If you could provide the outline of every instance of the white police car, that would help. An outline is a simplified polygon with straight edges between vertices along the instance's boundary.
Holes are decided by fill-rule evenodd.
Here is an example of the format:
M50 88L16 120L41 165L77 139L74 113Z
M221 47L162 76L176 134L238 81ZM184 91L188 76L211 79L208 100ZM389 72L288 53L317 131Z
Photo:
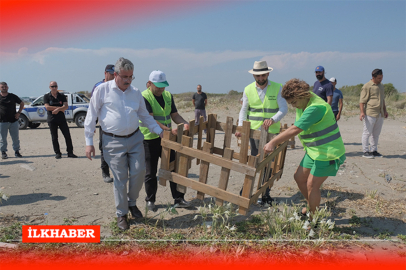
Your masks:
M36 128L43 122L47 122L47 113L46 109L44 105L44 94L33 101L30 105L26 105L20 115L19 120L19 129L25 129L28 127L32 128ZM83 128L85 119L89 105L90 100L85 95L76 93L71 94L71 93L60 91L66 96L68 104L68 108L65 112L66 121L70 122L74 121L78 127Z

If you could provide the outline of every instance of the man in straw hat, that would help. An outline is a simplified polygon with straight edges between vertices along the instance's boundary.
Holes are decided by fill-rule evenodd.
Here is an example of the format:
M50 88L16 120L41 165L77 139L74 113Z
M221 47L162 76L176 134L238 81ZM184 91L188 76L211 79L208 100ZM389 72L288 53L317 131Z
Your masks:
M280 133L280 120L285 116L288 111L287 103L285 99L281 97L282 85L278 83L268 80L269 74L273 69L267 65L266 61L255 61L253 68L254 69L247 71L253 75L255 81L244 88L242 107L239 114L239 126L243 126L243 121L247 120L251 122L251 129L260 130L262 125L267 129L269 133L276 134ZM252 157L258 154L259 141L250 137L251 153ZM258 203L262 205L266 203L271 204L273 200L270 195L269 187ZM241 136L241 132L236 132L235 134L236 138Z

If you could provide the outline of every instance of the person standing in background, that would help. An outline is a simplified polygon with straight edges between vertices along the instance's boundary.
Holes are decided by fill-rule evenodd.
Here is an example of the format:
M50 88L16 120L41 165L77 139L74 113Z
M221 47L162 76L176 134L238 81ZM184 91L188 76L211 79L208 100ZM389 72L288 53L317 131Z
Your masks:
M331 106L335 117L337 122L340 119L343 107L343 96L342 92L338 89L336 87L337 81L335 77L331 77L333 78L330 78L330 81L334 87L333 98Z

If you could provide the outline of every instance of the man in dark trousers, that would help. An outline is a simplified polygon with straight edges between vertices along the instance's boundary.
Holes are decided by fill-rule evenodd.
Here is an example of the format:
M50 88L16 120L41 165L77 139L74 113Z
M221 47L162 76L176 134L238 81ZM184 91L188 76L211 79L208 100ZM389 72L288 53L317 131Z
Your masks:
M24 103L19 97L14 94L8 92L8 86L6 82L0 82L0 140L0 147L2 155L2 159L7 159L7 135L9 131L13 142L13 148L16 157L21 158L22 156L19 152L20 148L19 135L19 125L18 120L21 112L24 108ZM16 111L16 104L20 105L18 113Z
M68 158L78 158L73 152L73 147L70 133L69 128L67 124L64 111L68 109L68 105L66 97L64 94L58 92L58 85L56 81L51 81L48 87L52 90L50 92L44 95L44 103L48 114L47 121L50 128L51 135L52 139L53 148L56 155L55 156L56 159L61 159L62 156L58 140L58 126L65 138L67 148Z
M102 175L104 182L109 183L113 182L113 178L110 177L110 171L108 165L105 160L103 156L102 139L102 130L100 125L99 128L99 148L100 152L101 162ZM114 79L114 65L110 64L106 66L104 74L105 78L101 81L95 84L92 90L91 95L92 96L94 91L96 87L103 83Z
M313 92L320 97L329 104L331 105L332 103L334 87L329 80L325 78L325 70L323 66L317 66L315 70L315 74L317 79L318 80L314 83Z
M197 87L197 92L195 93L194 94L192 98L193 105L195 106L195 124L198 125L199 123L200 116L203 116L205 122L207 119L205 107L207 104L207 96L202 90L202 86L199 84Z
M189 130L189 125L178 112L174 102L172 94L165 90L165 87L170 86L166 80L166 76L162 71L156 70L151 73L149 77L149 88L142 92L147 110L154 118L159 126L164 130L171 130L171 124L172 120L177 124L185 123L185 130ZM145 184L147 208L152 211L156 211L157 209L155 205L157 189L157 173L158 159L160 158L162 150L161 143L161 139L157 134L153 133L146 127L141 124L140 129L144 136L144 141L143 141L145 153L146 165ZM184 193L177 191L177 184L173 182L170 182L170 187L175 204L179 207L185 208L190 206L190 203L184 200ZM171 161L175 160L175 152L171 150ZM176 134L176 129L171 133Z

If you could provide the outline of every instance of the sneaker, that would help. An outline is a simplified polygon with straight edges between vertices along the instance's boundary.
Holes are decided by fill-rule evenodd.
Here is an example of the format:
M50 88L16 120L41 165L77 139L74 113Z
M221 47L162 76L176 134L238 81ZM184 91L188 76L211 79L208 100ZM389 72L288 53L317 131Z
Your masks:
M182 198L183 199L176 199L174 203L174 204L178 206L175 207L180 208L186 208L191 206L191 204Z
M23 156L18 152L20 151L15 151L15 157L22 158Z
M363 156L361 157L372 159L374 159L374 155L370 152L364 152Z
M106 183L111 183L113 182L113 178L110 177L110 175L103 172L102 173L103 181Z
M2 159L7 159L8 158L6 152L7 151L2 151Z
M154 203L155 202L149 201L148 200L146 205L148 210L151 211L156 212L157 210L157 208Z
M61 153L57 153L55 156L56 159L61 159L62 158L62 154Z
M76 155L72 153L68 153L68 158L78 158Z
M373 151L372 154L374 157L383 157L383 155L382 155L378 152L377 151Z

